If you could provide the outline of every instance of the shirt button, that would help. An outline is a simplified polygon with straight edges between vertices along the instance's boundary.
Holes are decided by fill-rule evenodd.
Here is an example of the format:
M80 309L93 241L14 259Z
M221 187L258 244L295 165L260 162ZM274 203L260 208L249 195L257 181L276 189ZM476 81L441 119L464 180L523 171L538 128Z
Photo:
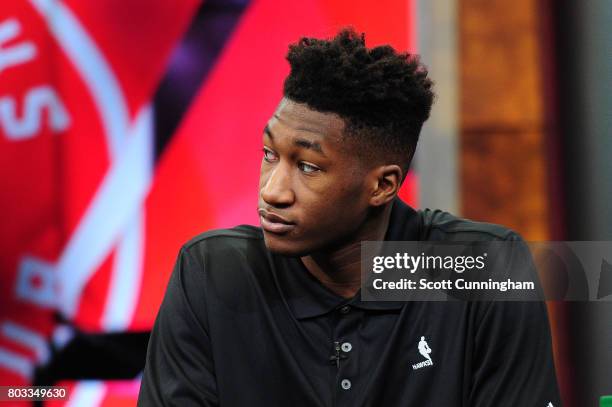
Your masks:
M349 390L351 387L351 381L347 379L343 379L341 382L341 385L342 389L347 390Z
M342 351L349 353L352 349L352 347L351 343L347 342L344 342L341 346Z
M341 314L347 314L349 313L351 308L349 307L351 306L346 305L342 307L341 307L339 311L340 311Z

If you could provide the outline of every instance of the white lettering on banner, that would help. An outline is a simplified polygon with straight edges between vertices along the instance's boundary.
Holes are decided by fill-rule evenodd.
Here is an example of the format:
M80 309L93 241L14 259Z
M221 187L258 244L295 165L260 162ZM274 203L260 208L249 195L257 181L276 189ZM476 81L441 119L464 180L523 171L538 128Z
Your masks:
M101 322L107 330L123 330L130 322L138 299L142 265L143 236L142 207L150 186L152 170L152 129L146 123L152 119L150 106L142 106L134 123L130 123L126 99L110 66L96 44L69 8L60 0L29 0L47 22L50 32L74 65L90 93L102 122L112 163L97 192L65 247L53 271L60 286L58 308L67 318L72 318L76 313L82 289L110 251L117 247L119 255L114 265L110 292Z
M28 380L32 379L35 364L40 364L47 363L50 356L49 348L45 337L39 333L19 324L9 321L5 321L0 326L0 334L7 340L17 343L30 349L36 355L34 359L16 353L6 348L0 347L0 367L23 377Z
M9 321L2 323L0 331L6 338L29 348L35 353L37 363L42 364L47 363L50 357L50 350L46 338L42 335L22 325Z
M38 134L42 126L43 113L46 108L48 112L49 126L53 132L61 132L67 129L70 123L68 113L54 89L47 85L44 85L32 88L25 94L23 108L23 116L20 120L17 116L17 104L14 98L10 96L0 97L0 126L8 139L17 140L23 140L31 138Z
M0 368L3 368L21 376L29 380L33 376L34 365L33 361L25 357L5 348L0 347Z
M19 265L18 275L17 280L16 295L19 299L34 303L43 308L53 308L57 306L57 297L58 293L54 291L55 275L54 265L29 256L24 256Z
M43 112L47 109L50 129L54 132L60 132L66 130L70 123L70 119L68 113L56 91L48 83L31 88L27 91L23 99L23 108L18 110L18 103L15 96L7 95L0 97L0 127L8 139L17 141L29 139L37 135L42 127ZM0 23L0 73L7 68L21 65L36 58L37 47L31 41L24 41L8 46L4 45L18 36L22 28L17 19L11 18ZM21 119L17 116L19 110L23 112Z
M0 74L4 70L12 66L16 66L27 62L33 59L36 54L36 47L30 42L21 42L7 47L4 44L14 39L19 33L21 28L18 20L11 18L0 23Z

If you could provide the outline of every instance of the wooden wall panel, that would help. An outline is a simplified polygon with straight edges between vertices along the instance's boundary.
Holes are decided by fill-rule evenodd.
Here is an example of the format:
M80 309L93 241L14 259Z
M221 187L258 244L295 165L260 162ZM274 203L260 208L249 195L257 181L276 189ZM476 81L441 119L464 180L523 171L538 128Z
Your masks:
M541 67L539 43L539 23L536 0L461 0L459 8L460 120L460 180L462 200L462 214L469 218L503 224L516 230L528 240L543 240L549 237L546 182L546 152L544 148L544 127Z

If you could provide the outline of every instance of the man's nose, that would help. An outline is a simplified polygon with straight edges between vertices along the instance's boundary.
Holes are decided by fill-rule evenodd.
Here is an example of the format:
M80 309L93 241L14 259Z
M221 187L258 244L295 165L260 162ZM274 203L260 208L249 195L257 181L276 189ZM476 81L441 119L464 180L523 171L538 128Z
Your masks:
M260 191L262 199L268 204L272 206L288 206L294 203L295 196L291 187L291 182L289 170L286 166L279 163L275 168L270 171L268 177L264 182Z

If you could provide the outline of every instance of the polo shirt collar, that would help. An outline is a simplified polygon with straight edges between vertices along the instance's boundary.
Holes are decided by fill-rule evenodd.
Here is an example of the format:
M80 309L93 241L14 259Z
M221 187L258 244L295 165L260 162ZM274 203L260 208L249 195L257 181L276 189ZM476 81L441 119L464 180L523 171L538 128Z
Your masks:
M405 303L397 301L361 301L360 291L352 298L344 298L336 294L327 288L311 274L303 264L299 257L288 257L277 255L272 255L273 275L279 288L292 312L297 319L301 319L314 317L329 313L346 305L362 309L380 311L390 311L399 310ZM397 198L393 202L388 229L385 236L386 241L401 240L410 241L419 240L421 228L421 220L418 212Z

